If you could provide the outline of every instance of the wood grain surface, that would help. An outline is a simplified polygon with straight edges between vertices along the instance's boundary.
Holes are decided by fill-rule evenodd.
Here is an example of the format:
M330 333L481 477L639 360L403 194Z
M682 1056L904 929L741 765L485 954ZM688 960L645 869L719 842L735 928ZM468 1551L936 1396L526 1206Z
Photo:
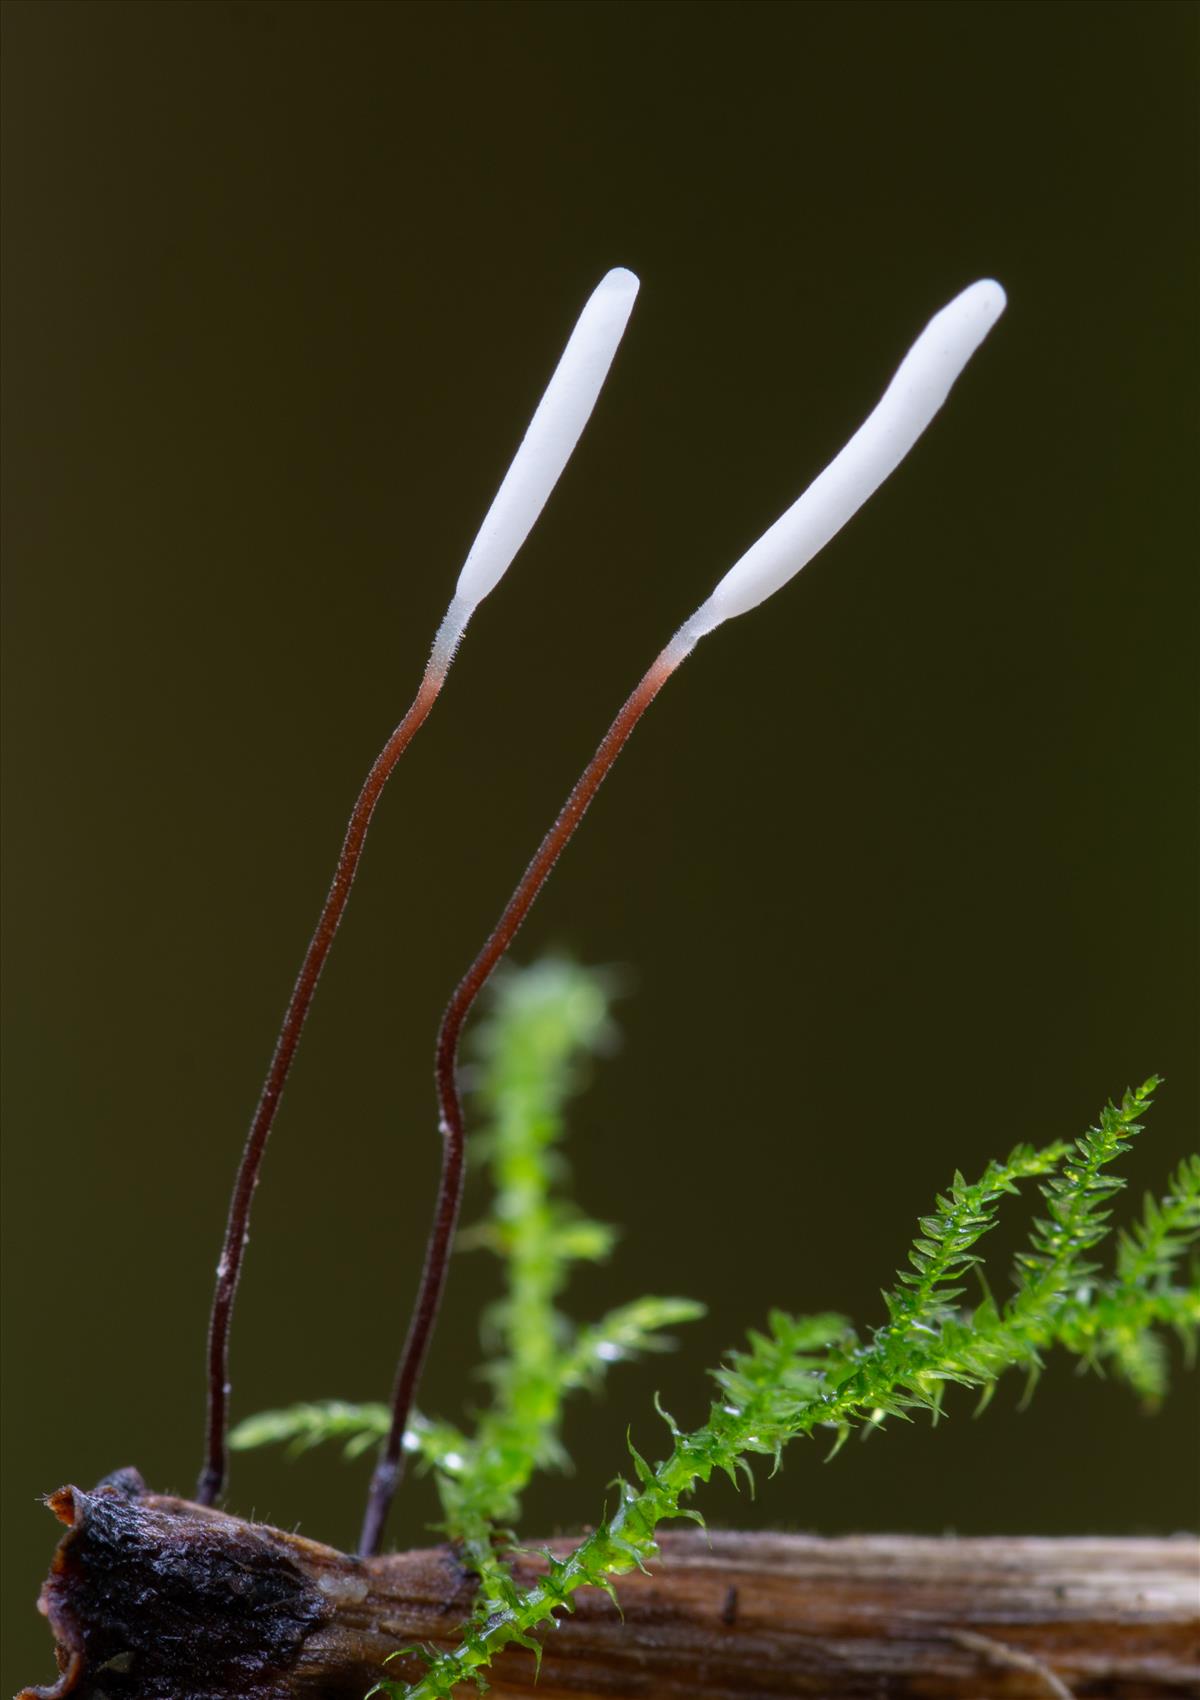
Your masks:
M530 1653L508 1648L489 1673L498 1696L653 1697L657 1700L748 1700L760 1696L820 1696L827 1700L969 1697L973 1700L1200 1695L1200 1549L1195 1539L837 1537L687 1531L663 1536L655 1570L619 1582L622 1615L599 1590L581 1590L576 1612L545 1632L540 1679ZM474 1584L448 1546L360 1560L305 1538L146 1491L135 1471L124 1471L89 1493L67 1486L47 1502L67 1527L40 1601L58 1641L59 1680L22 1691L21 1700L251 1700L362 1700L389 1654L416 1641L447 1645L470 1606ZM413 1657L388 1667L397 1676L418 1676L421 1662ZM533 1582L539 1561L520 1559L517 1579Z

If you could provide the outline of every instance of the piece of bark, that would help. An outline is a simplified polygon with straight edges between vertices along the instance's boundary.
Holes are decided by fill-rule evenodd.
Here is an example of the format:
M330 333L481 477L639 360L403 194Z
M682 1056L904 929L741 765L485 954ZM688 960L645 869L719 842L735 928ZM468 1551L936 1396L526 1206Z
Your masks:
M725 1700L778 1696L1023 1700L1200 1695L1200 1554L1195 1540L821 1537L687 1532L664 1535L654 1573L620 1580L623 1619L603 1592L582 1589L575 1613L547 1630L537 1696ZM390 1653L418 1641L449 1645L472 1604L474 1585L448 1546L361 1561L313 1541L145 1490L135 1471L123 1471L90 1493L66 1486L47 1502L67 1527L40 1601L56 1637L61 1676L49 1687L24 1689L22 1700L360 1700ZM495 1696L533 1695L536 1686L532 1654L509 1647L489 1672ZM413 1657L389 1666L390 1675L413 1679L424 1667ZM521 1585L535 1581L539 1561L521 1558L515 1568Z

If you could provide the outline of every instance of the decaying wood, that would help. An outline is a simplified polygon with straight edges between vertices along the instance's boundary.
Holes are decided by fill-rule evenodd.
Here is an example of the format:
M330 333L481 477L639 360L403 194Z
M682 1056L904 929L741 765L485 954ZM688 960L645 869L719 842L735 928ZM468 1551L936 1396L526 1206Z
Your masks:
M1195 1540L826 1538L690 1532L665 1535L653 1575L625 1578L619 1586L624 1618L598 1590L580 1591L577 1612L547 1632L537 1693L542 1699L639 1696L660 1700L750 1700L760 1696L1037 1700L1200 1695L1200 1564ZM125 1470L90 1493L66 1486L48 1502L67 1527L40 1601L57 1639L60 1676L52 1686L24 1690L25 1700L362 1700L389 1653L418 1641L447 1645L470 1607L474 1584L448 1547L360 1560L310 1540L146 1491L135 1472ZM495 1696L533 1695L535 1666L529 1653L510 1647L490 1671ZM389 1667L395 1676L420 1674L413 1659ZM519 1580L532 1583L540 1566L522 1559Z

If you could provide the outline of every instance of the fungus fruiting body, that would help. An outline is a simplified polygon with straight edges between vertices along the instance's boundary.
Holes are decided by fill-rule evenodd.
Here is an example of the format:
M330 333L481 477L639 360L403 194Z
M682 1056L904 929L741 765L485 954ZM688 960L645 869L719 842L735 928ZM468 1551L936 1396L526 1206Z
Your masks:
M465 1132L456 1076L458 1041L475 999L511 943L548 876L643 713L698 641L728 619L751 610L789 581L840 530L912 448L945 401L952 386L1005 307L1005 291L993 280L979 280L960 293L930 321L904 358L876 408L832 462L720 580L713 592L676 632L626 700L528 866L495 927L450 1000L437 1038L436 1075L443 1149L443 1167L420 1287L393 1385L391 1426L372 1480L359 1548L366 1555L378 1549L390 1503L402 1472L404 1435L441 1297L462 1194Z

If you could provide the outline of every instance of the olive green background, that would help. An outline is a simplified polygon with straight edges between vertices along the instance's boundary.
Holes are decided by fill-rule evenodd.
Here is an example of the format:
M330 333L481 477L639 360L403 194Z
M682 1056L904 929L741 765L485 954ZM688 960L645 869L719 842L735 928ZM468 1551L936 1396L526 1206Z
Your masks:
M574 1169L584 1205L627 1230L611 1267L578 1282L579 1315L649 1289L700 1296L712 1309L672 1359L614 1373L605 1401L571 1415L577 1474L530 1492L529 1534L598 1516L631 1417L639 1446L655 1451L654 1389L683 1420L703 1410L703 1369L772 1305L843 1308L869 1324L918 1214L956 1166L1081 1129L1105 1098L1156 1069L1169 1081L1128 1172L1139 1193L1195 1143L1194 405L1196 12L1188 5L88 4L5 8L8 901L6 1542L7 1690L52 1665L33 1599L56 1535L38 1494L134 1462L157 1488L188 1490L199 1465L204 1321L233 1163L357 782L410 696L463 555L583 298L609 265L635 268L643 294L598 410L534 537L473 624L447 692L386 796L267 1159L234 1339L235 1413L316 1395L383 1396L417 1274L437 1161L430 1049L442 1004L621 698L678 622L844 441L927 316L976 275L1001 278L1011 306L927 439L870 506L779 599L706 640L639 731L518 943L624 967L623 1043L575 1114ZM1194 1384L1149 1420L1124 1391L1054 1365L1028 1413L1013 1382L978 1424L960 1397L943 1432L896 1428L826 1466L803 1446L754 1503L714 1488L707 1509L725 1524L978 1531L1167 1530L1194 1519ZM367 1465L240 1458L228 1504L343 1544L354 1539ZM477 1398L475 1320L494 1273L480 1254L457 1264L422 1403L451 1415ZM417 1543L433 1511L428 1483L407 1486L391 1533Z

